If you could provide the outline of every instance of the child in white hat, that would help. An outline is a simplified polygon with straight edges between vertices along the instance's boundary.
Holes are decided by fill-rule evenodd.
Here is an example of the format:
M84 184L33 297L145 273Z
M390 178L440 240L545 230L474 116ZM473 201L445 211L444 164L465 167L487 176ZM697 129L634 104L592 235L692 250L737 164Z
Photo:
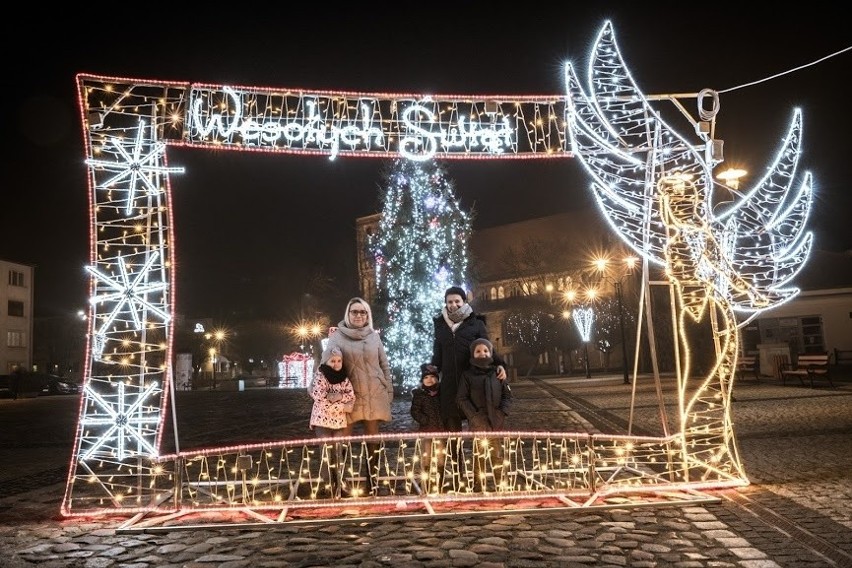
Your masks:
M332 347L325 350L321 357L321 362L308 389L310 395L314 401L310 421L310 426L320 438L345 436L348 423L348 415L353 409L355 398L354 389L343 368L343 358L341 350L337 347ZM334 497L347 496L348 491L343 480L343 448L341 443L333 443L333 453L328 456L329 483L328 487ZM321 488L316 486L318 496Z
M336 437L343 436L348 422L347 414L352 411L355 399L354 389L343 368L343 359L341 350L335 346L323 352L320 365L317 370L309 387L308 392L314 401L310 421L310 428L316 432L317 437Z

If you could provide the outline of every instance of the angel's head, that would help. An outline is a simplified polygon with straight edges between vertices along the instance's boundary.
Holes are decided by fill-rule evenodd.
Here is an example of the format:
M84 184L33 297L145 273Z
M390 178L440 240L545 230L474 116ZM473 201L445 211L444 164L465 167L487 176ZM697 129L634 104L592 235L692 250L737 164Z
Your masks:
M705 204L704 193L700 185L693 183L691 175L682 173L674 173L662 177L657 185L663 211L674 220L683 221L703 219Z

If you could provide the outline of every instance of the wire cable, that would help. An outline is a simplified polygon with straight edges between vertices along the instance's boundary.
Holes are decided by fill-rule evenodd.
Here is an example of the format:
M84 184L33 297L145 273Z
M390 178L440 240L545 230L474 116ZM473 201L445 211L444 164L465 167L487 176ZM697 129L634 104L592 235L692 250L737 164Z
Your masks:
M787 74L795 72L810 66L815 65L835 56L839 55L847 51L852 50L852 45L812 62L759 80L722 90L717 91L721 94L730 92L739 89L752 86L764 82L780 77Z

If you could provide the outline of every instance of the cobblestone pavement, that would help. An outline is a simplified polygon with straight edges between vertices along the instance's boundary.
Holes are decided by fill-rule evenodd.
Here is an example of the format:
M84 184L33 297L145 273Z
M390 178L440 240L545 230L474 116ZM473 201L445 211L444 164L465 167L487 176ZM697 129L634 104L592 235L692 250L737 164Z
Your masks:
M277 526L267 529L198 528L128 534L115 531L124 519L64 519L59 515L80 397L58 396L19 400L0 399L0 549L2 566L157 567L163 566L376 567L528 567L616 566L741 567L746 568L852 566L852 382L841 382L836 389L777 385L771 378L737 385L733 410L739 449L752 486L714 493L720 501L686 506L621 508L443 518ZM304 391L250 390L242 392L177 392L180 450L239 441L263 441L306 436L310 402ZM513 385L515 403L508 427L521 430L610 431L627 428L633 385L623 385L620 377L518 379ZM659 407L651 380L640 380L636 388L632 433L660 432ZM409 398L400 395L394 402L394 416L388 431L410 431Z

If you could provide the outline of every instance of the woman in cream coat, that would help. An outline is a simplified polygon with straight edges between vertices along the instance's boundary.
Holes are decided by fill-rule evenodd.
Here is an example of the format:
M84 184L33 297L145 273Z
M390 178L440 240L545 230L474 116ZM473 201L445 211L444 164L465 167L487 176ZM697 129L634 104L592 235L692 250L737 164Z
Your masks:
M380 423L391 421L391 405L394 394L392 377L386 352L378 332L374 329L370 307L364 299L355 297L348 302L343 320L338 324L338 328L331 334L326 349L330 350L336 347L342 352L344 369L354 389L355 397L353 410L348 416L348 422L344 435L349 436L353 435L354 425L361 423L364 435L379 434ZM388 495L388 489L377 484L379 443L372 442L367 444L368 462L367 490L374 495Z
M392 377L386 352L378 332L374 329L370 307L365 300L355 297L348 302L344 316L337 329L330 336L327 349L338 347L343 355L344 369L352 384L355 392L354 408L349 415L349 422L346 435L352 435L355 424L362 423L364 435L378 434L380 423L391 421L391 405L394 394Z

